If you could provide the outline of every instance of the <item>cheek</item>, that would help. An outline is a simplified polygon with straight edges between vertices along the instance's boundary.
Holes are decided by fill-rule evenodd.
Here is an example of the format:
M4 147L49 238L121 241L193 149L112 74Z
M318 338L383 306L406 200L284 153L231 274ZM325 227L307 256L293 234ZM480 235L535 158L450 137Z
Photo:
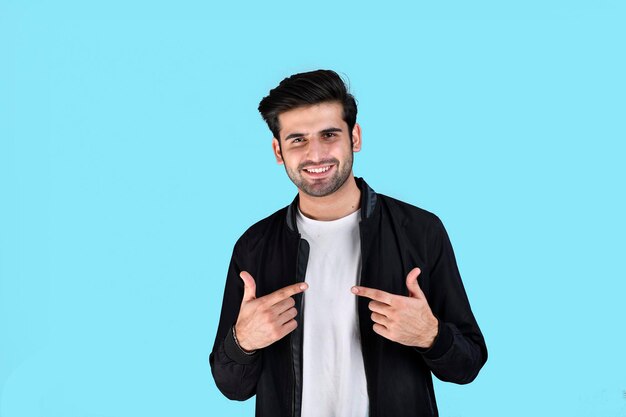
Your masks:
M299 163L303 160L304 151L298 148L294 148L282 153L284 163L292 166L297 167Z
M335 158L339 159L344 165L350 161L352 160L352 149L350 148L346 149L342 148L342 149L337 151L335 154Z
M294 155L290 153L290 154L286 155L286 157L283 153L283 163L288 170L296 172L298 167L299 161L298 163L299 159Z

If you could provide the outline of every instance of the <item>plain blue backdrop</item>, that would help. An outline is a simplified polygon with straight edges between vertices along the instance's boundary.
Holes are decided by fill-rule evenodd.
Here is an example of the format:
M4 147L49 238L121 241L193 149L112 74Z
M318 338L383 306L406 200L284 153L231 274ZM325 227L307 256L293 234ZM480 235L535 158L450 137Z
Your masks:
M207 362L219 316L226 269L234 242L249 225L291 202L296 190L271 155L271 134L256 111L259 100L286 75L319 68L333 68L347 77L358 101L364 148L355 158L355 175L364 176L374 189L437 213L448 229L468 294L490 350L490 359L476 381L464 387L436 382L441 416L626 416L625 235L626 7L622 1L493 1L429 3L404 2L257 2L253 3L21 1L0 0L0 417L100 417L253 415L254 401L229 402L215 387Z

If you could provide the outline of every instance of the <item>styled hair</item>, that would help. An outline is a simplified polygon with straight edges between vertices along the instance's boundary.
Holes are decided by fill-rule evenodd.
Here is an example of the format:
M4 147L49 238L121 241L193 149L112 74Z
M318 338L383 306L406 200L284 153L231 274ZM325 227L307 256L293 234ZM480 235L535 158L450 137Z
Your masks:
M319 70L295 74L282 80L277 87L269 91L269 95L261 100L258 109L276 139L280 141L279 133L280 127L278 118L279 114L299 107L327 102L339 102L343 108L343 120L347 123L349 135L352 139L352 131L356 122L357 106L355 98L349 93L345 83L337 73L331 70L323 70Z

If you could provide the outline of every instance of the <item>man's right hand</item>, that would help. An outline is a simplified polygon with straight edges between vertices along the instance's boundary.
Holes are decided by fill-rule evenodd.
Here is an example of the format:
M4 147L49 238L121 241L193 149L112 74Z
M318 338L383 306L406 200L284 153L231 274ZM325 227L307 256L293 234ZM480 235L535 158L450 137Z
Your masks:
M241 271L240 276L244 283L244 293L238 318L235 327L236 337L240 347L246 351L252 351L266 347L279 340L291 332L297 327L295 301L292 296L302 292L308 288L307 284L303 282L287 286L260 298L256 298L256 286L254 278L247 271Z

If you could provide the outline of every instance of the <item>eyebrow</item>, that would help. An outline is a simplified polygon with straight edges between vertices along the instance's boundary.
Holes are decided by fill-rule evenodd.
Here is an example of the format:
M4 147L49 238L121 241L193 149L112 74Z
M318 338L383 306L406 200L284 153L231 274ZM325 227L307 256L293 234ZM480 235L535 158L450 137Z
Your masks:
M326 128L328 129L324 129L318 133L321 133L319 134L330 133L340 132L343 130L340 128Z
M320 131L318 132L321 134L330 133L341 132L342 130L341 128L331 127L332 128L327 128ZM286 136L284 140L286 141L290 139L292 139L298 137L306 136L306 134L304 133L299 133L295 132L297 133L292 133Z

